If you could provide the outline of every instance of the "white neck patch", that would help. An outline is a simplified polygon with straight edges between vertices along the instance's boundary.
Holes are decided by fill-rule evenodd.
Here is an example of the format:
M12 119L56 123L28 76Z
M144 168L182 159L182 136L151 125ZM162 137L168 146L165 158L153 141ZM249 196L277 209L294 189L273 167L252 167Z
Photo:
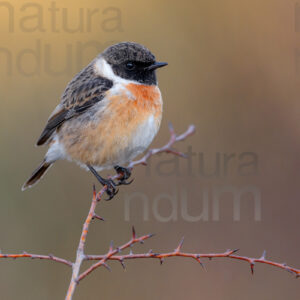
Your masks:
M94 65L94 69L96 73L102 77L109 79L116 83L129 84L129 83L140 84L139 82L122 78L114 73L112 68L106 61L103 57L101 57L97 59Z

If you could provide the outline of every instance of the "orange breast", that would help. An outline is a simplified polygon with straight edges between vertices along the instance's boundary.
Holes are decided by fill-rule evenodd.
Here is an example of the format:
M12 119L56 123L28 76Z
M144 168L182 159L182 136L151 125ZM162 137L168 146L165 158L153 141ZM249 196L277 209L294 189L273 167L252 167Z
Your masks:
M159 100L161 96L158 88L154 85L144 85L131 83L126 85L126 87L131 94L133 95L136 100L137 105L138 104L142 104L139 102L149 102L153 104L154 104Z
M146 85L130 83L126 85L124 90L116 95L108 95L109 103L107 111L109 111L112 113L117 112L120 118L124 119L124 120L133 118L132 121L140 122L142 119L147 118L151 113L156 118L160 118L162 113L162 104L161 95L160 91L158 87L154 85Z

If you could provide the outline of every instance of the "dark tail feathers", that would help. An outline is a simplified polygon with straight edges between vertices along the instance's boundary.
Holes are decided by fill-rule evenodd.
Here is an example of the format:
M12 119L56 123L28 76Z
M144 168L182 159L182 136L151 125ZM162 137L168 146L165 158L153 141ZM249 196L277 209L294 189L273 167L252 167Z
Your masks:
M30 178L26 181L22 188L22 191L26 190L26 189L31 187L37 183L43 176L48 169L52 164L53 163L48 163L45 161L43 161L39 166L33 173Z

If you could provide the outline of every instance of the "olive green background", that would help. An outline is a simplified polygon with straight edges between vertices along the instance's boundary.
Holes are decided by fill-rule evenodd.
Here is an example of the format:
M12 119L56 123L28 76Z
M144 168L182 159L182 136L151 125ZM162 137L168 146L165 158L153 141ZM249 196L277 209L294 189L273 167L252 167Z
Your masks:
M70 259L74 259L83 221L89 209L94 178L74 164L59 161L37 186L25 192L20 192L23 182L40 161L46 149L33 147L51 111L57 104L67 82L98 53L111 43L127 40L144 44L162 61L169 61L169 66L158 71L159 83L164 99L164 113L162 127L152 146L162 146L168 139L168 121L172 122L177 132L183 132L191 122L197 126L196 135L175 147L185 152L191 146L194 153L203 153L206 170L213 170L216 164L216 154L235 154L227 175L201 176L197 157L193 157L191 175L186 161L181 160L176 173L170 156L162 155L153 159L149 167L138 166L133 172L134 184L121 188L117 197L110 202L101 202L97 212L107 221L93 223L88 238L86 251L91 254L106 253L111 239L118 246L130 238L131 225L135 225L138 234L157 233L151 240L134 248L133 252L166 251L174 249L181 237L185 236L184 250L198 252L216 252L240 247L240 254L258 257L266 249L268 258L300 267L299 211L300 207L299 167L300 55L300 11L295 0L250 0L150 1L57 1L57 28L51 27L50 1L14 1L8 2L13 9L14 27L10 29L7 8L0 3L1 50L0 55L0 136L1 140L0 199L0 247L3 253L30 252L45 254L51 253ZM299 298L299 282L289 273L259 264L253 277L246 263L223 259L207 262L207 273L193 260L171 258L160 266L158 261L128 261L125 273L119 263L111 262L112 273L100 268L79 285L74 299L248 299L275 300ZM63 299L70 279L71 271L66 266L46 261L16 260L0 260L0 299ZM261 192L261 222L254 221L252 198L242 198L241 221L233 221L232 195L225 195L221 200L220 221L212 221L211 190L216 187L229 185L239 188L251 185ZM167 222L159 221L152 208L156 198L171 194L179 205L175 220ZM202 212L204 189L209 191L209 217L207 221L190 222L182 218L180 202L182 191L187 193L189 214L196 216ZM75 28L79 21L80 7L85 15L88 9L100 9L92 20L90 31L85 25L82 32L65 32L63 8L69 18L68 24ZM242 176L239 171L239 154L251 152L258 156L258 170L251 175ZM125 198L136 192L142 193L150 208L148 221L143 220L143 201L132 200L129 221L125 220ZM36 25L37 19L29 18L39 10L44 31L25 31ZM159 208L159 215L168 216L172 208L167 199L162 199ZM82 56L77 53L82 45L97 42L98 48L92 46L85 48ZM41 48L40 54L26 52L22 59L22 50ZM59 74L53 74L50 70L64 70Z

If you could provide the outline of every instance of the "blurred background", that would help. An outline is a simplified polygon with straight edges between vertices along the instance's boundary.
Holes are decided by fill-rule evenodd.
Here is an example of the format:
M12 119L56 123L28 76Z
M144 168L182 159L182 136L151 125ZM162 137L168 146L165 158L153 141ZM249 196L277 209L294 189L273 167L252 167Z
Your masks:
M168 62L169 66L158 71L159 84L164 98L164 113L162 127L151 147L160 147L170 138L167 125L170 120L178 133L185 131L189 124L196 124L196 135L177 145L177 149L191 154L190 159L175 159L168 154L154 157L148 167L140 166L133 171L134 182L129 186L123 186L115 200L100 203L97 212L106 222L93 222L88 236L86 252L90 254L106 253L111 239L118 246L130 239L131 226L135 225L138 234L157 233L152 239L134 248L134 252L147 252L150 248L156 252L173 250L185 235L184 250L192 252L216 252L239 247L241 255L259 257L267 249L267 257L299 268L300 166L299 116L300 70L300 1L285 0L219 1L215 0L185 1L91 1L15 1L0 2L0 26L1 36L0 59L1 96L0 107L1 166L0 171L0 247L3 253L30 252L55 255L74 260L83 222L88 212L95 178L75 165L65 161L57 163L37 186L21 193L21 186L42 159L46 149L33 147L49 115L57 104L68 81L100 52L111 44L121 41L134 41L146 45L159 60ZM299 281L285 271L262 265L256 265L256 272L253 277L246 263L223 259L206 262L207 272L191 259L167 259L161 267L158 261L128 261L126 272L118 263L110 262L112 273L100 268L79 285L74 299L203 299L299 299ZM63 265L45 261L17 260L0 260L0 299L64 299L72 271Z

